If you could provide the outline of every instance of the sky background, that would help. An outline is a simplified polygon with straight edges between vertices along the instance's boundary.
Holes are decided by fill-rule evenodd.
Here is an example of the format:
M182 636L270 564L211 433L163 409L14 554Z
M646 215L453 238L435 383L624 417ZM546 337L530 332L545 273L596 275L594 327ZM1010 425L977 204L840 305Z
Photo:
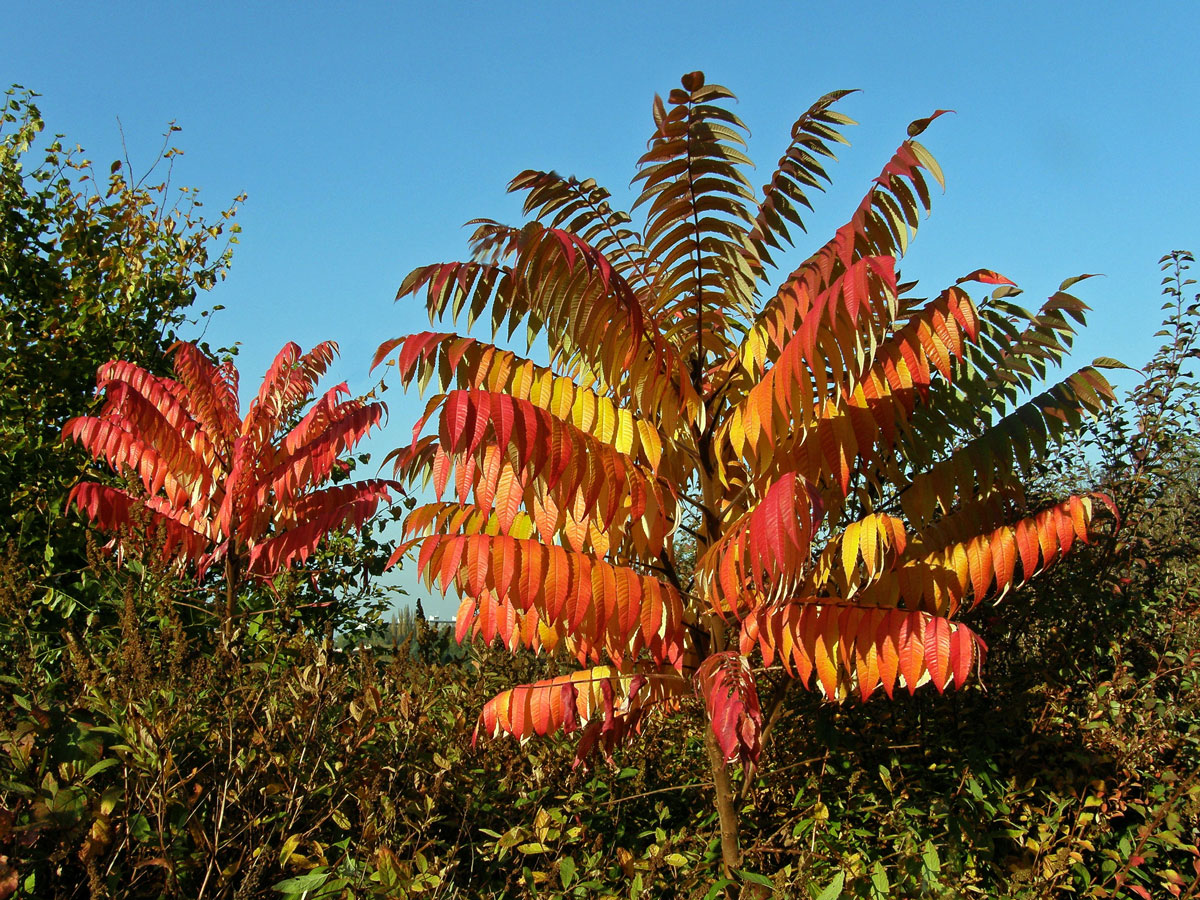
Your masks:
M428 326L419 301L392 302L401 278L419 264L464 258L471 217L518 221L519 201L504 192L509 178L526 167L596 178L627 208L634 165L652 131L650 103L695 68L737 93L761 184L786 146L791 124L818 96L837 88L862 89L838 107L861 123L829 171L834 181L787 262L797 263L844 222L914 120L941 108L953 108L920 138L942 165L947 181L902 267L932 293L978 267L996 268L1024 287L1026 306L1037 306L1065 277L1103 272L1074 291L1094 308L1074 358L1077 366L1103 354L1140 366L1152 355L1160 312L1158 257L1177 247L1200 251L1198 3L812 3L612 2L602 3L39 3L9 1L0 40L0 76L38 92L47 129L83 146L99 167L121 156L121 128L135 171L151 164L169 120L182 126L174 183L199 186L213 216L238 193L249 195L238 216L243 232L229 278L206 298L225 307L212 321L206 338L218 345L239 342L243 384L254 385L282 343L335 339L343 352L331 376L365 392L371 353L382 340ZM378 452L406 442L420 402L391 390L389 426L373 445ZM429 612L451 613L439 600Z

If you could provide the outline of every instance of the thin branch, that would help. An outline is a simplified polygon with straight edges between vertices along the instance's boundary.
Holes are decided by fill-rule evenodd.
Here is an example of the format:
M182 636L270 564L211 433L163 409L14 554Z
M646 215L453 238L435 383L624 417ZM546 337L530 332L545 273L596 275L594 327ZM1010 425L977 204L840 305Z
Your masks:
M695 789L711 788L714 784L710 781L705 781L684 785L680 785L661 788L610 800L598 803L597 806L604 807L614 805L631 800L638 799L667 792Z

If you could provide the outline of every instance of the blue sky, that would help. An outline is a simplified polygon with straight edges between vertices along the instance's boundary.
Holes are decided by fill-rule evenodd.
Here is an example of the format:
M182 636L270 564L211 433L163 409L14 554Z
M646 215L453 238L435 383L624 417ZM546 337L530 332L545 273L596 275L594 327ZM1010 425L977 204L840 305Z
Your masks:
M230 277L209 298L224 305L207 335L218 342L241 341L243 378L253 382L283 342L336 339L343 351L334 376L365 391L371 352L382 339L426 327L420 305L391 301L402 277L415 266L464 256L467 220L481 215L515 222L520 208L503 190L510 176L528 166L593 177L622 199L651 128L650 102L695 68L739 94L737 111L753 131L749 149L765 181L786 144L790 124L816 97L837 87L862 89L839 107L861 123L831 171L835 186L819 201L793 262L842 223L914 119L951 107L922 138L946 172L947 183L903 265L932 292L977 267L995 268L1025 287L1027 305L1036 305L1065 278L1084 272L1105 273L1076 290L1095 310L1077 348L1078 364L1106 354L1139 366L1153 353L1159 310L1158 257L1174 248L1200 249L1196 51L1200 3L1063 3L1045 5L952 3L390 3L326 4L12 2L0 38L0 76L37 91L49 130L63 132L100 164L121 156L118 117L135 167L150 163L169 119L183 126L175 181L201 187L212 211L243 190L242 235ZM419 404L390 391L391 420L380 448L405 442Z

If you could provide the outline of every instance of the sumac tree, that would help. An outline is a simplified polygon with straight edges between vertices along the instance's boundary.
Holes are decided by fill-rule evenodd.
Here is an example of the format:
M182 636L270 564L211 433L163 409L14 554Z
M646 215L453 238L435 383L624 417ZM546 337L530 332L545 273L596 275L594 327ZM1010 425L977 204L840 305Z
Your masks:
M763 672L781 671L832 699L963 685L983 655L983 642L956 617L987 599L1006 595L1091 535L1096 498L1076 495L1037 510L1023 500L1022 478L1050 442L1113 399L1110 385L1092 365L1028 398L1066 351L1087 307L1061 287L1035 315L1015 306L1013 282L990 270L973 271L931 298L901 281L896 264L930 204L929 176L941 183L939 166L915 139L941 111L915 123L846 223L773 290L767 287L774 254L786 248L849 118L833 109L846 91L823 96L794 123L791 142L761 194L752 191L742 150L744 126L725 104L733 94L694 72L653 107L654 131L638 166L640 231L595 182L528 170L513 179L532 220L519 228L478 220L469 261L426 265L406 277L398 296L423 295L431 318L490 322L494 333L548 341L547 366L468 336L428 331L384 342L375 363L390 360L403 384L437 385L409 445L394 452L397 477L431 481L439 501L415 508L394 558L413 550L423 579L460 595L457 634L576 657L580 671L502 692L482 708L480 731L519 737L579 730L579 754L622 742L652 711L702 709L727 873L741 861L729 765L756 763L775 703L759 700ZM971 284L995 288L977 301L967 293Z
M238 372L230 361L215 365L194 344L180 343L173 348L174 379L156 376L131 363L116 360L100 367L96 387L106 398L97 415L70 419L62 433L131 481L129 488L87 481L73 487L68 502L83 511L95 525L118 534L141 520L162 532L166 557L194 565L199 578L215 565L223 566L224 605L216 610L228 639L241 585L248 576L268 577L310 556L327 534L354 527L361 529L395 485L381 478L323 486L345 462L339 459L381 421L383 404L347 398L348 386L339 383L304 409L337 349L327 341L307 353L291 342L277 354L244 418L240 413Z

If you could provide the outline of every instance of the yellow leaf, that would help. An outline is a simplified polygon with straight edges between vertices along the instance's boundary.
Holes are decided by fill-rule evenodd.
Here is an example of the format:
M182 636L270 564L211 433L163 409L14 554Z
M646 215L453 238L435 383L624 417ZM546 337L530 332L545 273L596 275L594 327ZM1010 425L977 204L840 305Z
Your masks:
M735 409L728 420L728 437L732 448L739 458L744 458L747 435L743 419L742 408Z
M573 423L583 431L590 433L596 419L597 397L589 391L581 390L576 393L571 419Z
M846 585L850 584L857 560L859 551L859 539L860 523L849 524L843 535L841 544L843 569Z
M870 578L877 574L878 551L878 520L876 516L869 516L860 522L859 546L865 566L865 577Z
M598 404L597 417L593 433L600 440L606 443L612 443L614 429L616 425L616 412L611 403L603 402Z
M657 469L660 463L663 449L661 440L656 429L649 422L637 421L637 428L640 446L643 454L653 469Z
M632 450L633 444L634 427L633 418L630 412L624 409L617 411L616 430L613 443L614 447L621 453L629 454Z

